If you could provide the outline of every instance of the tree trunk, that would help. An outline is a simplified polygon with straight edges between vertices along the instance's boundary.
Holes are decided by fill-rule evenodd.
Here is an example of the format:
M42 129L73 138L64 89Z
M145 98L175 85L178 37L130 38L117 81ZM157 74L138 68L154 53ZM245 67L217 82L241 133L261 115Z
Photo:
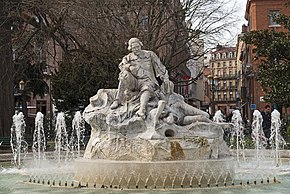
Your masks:
M8 0L1 0L0 3L0 136L10 136L10 129L12 122L12 118L14 111L14 104L13 83L13 69L12 56L11 33L11 28L10 21L8 21Z

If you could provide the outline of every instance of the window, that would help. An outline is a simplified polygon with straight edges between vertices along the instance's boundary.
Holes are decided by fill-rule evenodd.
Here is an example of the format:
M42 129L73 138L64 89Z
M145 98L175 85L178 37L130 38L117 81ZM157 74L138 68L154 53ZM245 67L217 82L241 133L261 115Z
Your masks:
M41 112L41 113L45 115L43 116L46 116L47 108L46 104L46 100L37 100L36 103L36 110L37 112Z
M229 94L230 100L233 100L233 93L231 91Z
M223 59L227 58L226 57L226 53L223 53L222 56Z
M223 67L226 67L226 62L223 62Z
M221 90L219 89L221 89L221 84L219 80L217 84L217 89Z
M280 11L278 10L272 10L270 11L269 12L269 26L279 26L279 24L278 23L274 21L276 16L280 15Z
M139 19L139 26L143 28L146 28L148 25L148 16L141 16Z
M217 55L217 59L220 59L221 57L219 52Z
M212 59L215 59L215 55L213 53L211 56Z
M232 58L233 57L232 52L229 52L229 58Z

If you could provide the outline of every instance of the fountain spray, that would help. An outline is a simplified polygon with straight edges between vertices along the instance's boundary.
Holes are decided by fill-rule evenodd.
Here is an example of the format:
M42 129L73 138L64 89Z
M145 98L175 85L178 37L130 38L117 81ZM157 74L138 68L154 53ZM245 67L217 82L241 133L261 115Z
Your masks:
M66 128L64 113L62 112L61 112L57 114L56 125L55 132L56 130L55 145L55 152L58 163L60 164L62 151L63 152L65 152L65 161L67 160L68 156L69 149L68 142L68 136Z
M23 136L25 133L25 128L26 126L23 113L19 111L18 115L16 112L12 119L13 121L13 123L11 129L11 137L10 142L12 150L13 155L13 159L12 163L18 168L20 168L21 162L21 154L26 155L28 146L26 141L24 140Z
M43 160L45 159L46 141L44 129L43 124L43 120L44 116L41 112L37 112L37 114L35 120L35 128L33 136L33 142L32 149L34 158L37 162L39 166L42 159Z
M242 118L239 110L235 110L233 111L232 122L234 126L234 130L232 136L236 136L236 153L238 163L239 165L240 144L241 146L243 158L245 161L244 144L244 128L242 122Z
M213 118L213 122L220 123L224 122L224 117L221 111L222 110L218 110L215 114Z
M84 139L85 123L79 110L75 113L75 115L72 122L72 133L71 133L69 145L70 145L70 150L71 150L73 154L75 150L78 154L77 156L79 159L80 155L80 148L81 144L84 144Z
M263 120L263 118L260 112L261 111L255 110L253 114L252 131L251 137L252 137L254 144L255 142L256 156L256 160L258 163L259 155L259 150L263 148L264 148L264 146L267 142L266 143L266 138L264 134L262 126Z
M279 164L279 157L280 159L279 146L280 144L284 146L286 143L284 139L281 135L280 131L281 127L280 113L275 109L271 114L271 134L269 139L271 143L273 149L274 147L275 149L275 163L278 168Z

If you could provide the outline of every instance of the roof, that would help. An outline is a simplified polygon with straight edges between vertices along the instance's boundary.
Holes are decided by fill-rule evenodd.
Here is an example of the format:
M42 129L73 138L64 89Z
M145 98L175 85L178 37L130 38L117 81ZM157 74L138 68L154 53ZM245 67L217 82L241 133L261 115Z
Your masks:
M236 47L224 47L220 48L216 50L211 52L213 54L218 53L231 52L235 52L236 51Z

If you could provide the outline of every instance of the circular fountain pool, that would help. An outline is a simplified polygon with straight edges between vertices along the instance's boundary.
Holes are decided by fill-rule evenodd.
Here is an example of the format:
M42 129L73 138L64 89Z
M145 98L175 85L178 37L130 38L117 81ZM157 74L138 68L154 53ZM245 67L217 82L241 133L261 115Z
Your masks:
M236 169L235 177L227 185L219 184L218 185L212 184L203 184L199 187L197 184L194 188L186 187L166 187L165 189L161 187L155 188L154 187L132 188L128 189L127 187L116 188L104 187L85 182L81 183L74 180L74 163L69 163L59 166L51 165L49 162L40 168L29 166L27 166L19 170L11 167L10 164L4 163L1 164L0 181L0 193L49 193L120 193L165 193L163 194L175 193L233 193L237 194L242 193L288 193L290 189L290 170L289 160L284 160L279 167L272 166L272 161L259 162L259 166L252 161L240 162Z

